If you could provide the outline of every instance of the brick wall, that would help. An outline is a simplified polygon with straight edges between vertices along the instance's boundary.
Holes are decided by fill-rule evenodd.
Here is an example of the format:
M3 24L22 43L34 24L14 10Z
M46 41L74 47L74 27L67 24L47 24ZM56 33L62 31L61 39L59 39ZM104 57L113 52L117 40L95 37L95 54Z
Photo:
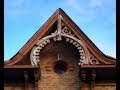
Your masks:
M79 53L77 49L72 45L68 43L64 42L53 42L43 48L40 54L40 63L39 61L40 69L40 79L38 83L38 89L41 90L80 90L81 83L78 74L80 70L80 66L78 65L79 57ZM93 90L116 90L116 86L115 83L101 82L97 83L95 83L95 89ZM67 65L66 73L65 71L63 74L59 74L55 73L54 68L55 62L59 61L58 60L58 55L59 53L59 57L60 61L64 61ZM4 86L4 90L25 90L25 85L23 84L20 85L16 84L5 84ZM86 84L85 86L85 90L90 90L90 84ZM31 84L29 87L32 89L30 90L34 90L34 85Z
M80 80L78 75L79 69L80 68L78 64L78 60L79 60L78 56L75 56L79 53L73 52L77 50L70 49L69 46L63 45L66 43L58 43L60 42L56 43L52 46L51 47L46 53L46 54L40 56L41 58L40 57L41 62L40 60L41 79L39 81L39 90L80 90ZM62 74L59 74L55 73L53 67L54 69L54 64L57 60L58 58L58 54L59 52L59 57L61 61L63 61L68 65L67 70L67 71ZM45 53L44 49L42 52ZM47 48L46 46L45 49ZM72 47L71 45L70 47Z

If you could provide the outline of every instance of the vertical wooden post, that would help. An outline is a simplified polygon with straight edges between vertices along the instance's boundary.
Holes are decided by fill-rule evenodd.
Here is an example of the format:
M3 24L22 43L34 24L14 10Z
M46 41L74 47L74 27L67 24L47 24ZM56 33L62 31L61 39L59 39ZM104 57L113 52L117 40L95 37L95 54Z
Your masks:
M61 21L61 17L62 16L58 15L58 20L56 21L58 21L57 25L58 35L58 40L62 40L61 33L62 27L61 23L62 25Z
M24 75L25 83L25 90L29 90L29 80L28 71L24 71Z
M82 70L81 77L81 84L82 82L81 86L81 90L85 90L85 83L86 75L86 71L84 70Z
M96 70L93 69L91 75L91 90L94 90L94 87L96 75Z
M37 70L35 70L34 73L35 85L35 90L38 90L38 85L39 75L39 71Z

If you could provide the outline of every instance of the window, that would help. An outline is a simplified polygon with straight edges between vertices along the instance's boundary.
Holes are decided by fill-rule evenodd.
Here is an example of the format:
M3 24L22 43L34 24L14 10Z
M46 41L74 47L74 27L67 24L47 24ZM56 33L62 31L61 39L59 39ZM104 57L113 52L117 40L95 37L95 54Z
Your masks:
M55 73L60 74L62 74L67 71L67 67L68 67L67 63L66 63L63 61L57 61L54 63L54 67L53 68Z

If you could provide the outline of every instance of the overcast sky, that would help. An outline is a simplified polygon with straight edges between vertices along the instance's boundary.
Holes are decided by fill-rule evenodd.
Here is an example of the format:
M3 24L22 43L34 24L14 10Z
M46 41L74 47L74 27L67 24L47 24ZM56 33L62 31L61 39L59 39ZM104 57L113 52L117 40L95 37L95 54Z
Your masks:
M4 60L8 60L14 56L23 46L33 35L49 18L58 8L62 8L66 13L82 30L88 37L104 54L114 57L116 57L116 0L4 0Z

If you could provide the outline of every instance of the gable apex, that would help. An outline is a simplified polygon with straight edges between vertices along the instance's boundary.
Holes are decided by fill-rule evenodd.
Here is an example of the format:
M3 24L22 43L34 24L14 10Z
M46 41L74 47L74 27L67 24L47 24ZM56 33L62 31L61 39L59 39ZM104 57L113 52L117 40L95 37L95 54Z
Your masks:
M44 37L44 36L48 31L49 33L49 30L52 26L53 25L58 21L60 14L62 19L62 20L71 30L76 36L79 39L84 43L90 52L92 52L92 54L97 53L95 54L97 58L98 57L100 57L98 58L102 60L106 63L109 64L113 64L115 63L115 59L107 56L100 51L97 47L83 32L72 20L61 8L58 8L54 13L41 27L28 41L18 52L15 56L14 56L8 61L6 62L5 60L5 64L13 65L19 61L32 49L35 44L36 46L36 42L37 42Z

